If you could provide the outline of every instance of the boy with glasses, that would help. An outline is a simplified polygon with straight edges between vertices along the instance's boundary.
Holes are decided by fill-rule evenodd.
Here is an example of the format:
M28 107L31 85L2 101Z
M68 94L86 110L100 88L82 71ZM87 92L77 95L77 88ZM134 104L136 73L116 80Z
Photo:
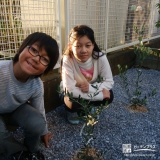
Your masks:
M23 42L13 60L1 60L0 63L0 113L0 153L3 153L6 157L6 159L23 160L43 160L44 158L43 154L39 150L39 146L40 138L45 142L46 147L50 147L48 143L52 136L48 131L46 119L45 115L44 102L44 93L43 84L40 78L41 75L47 73L54 68L56 64L59 57L59 49L56 41L50 36L44 33L36 32L29 35ZM25 142L21 143L14 139L6 129L6 120L15 125L21 127L24 131L24 141Z

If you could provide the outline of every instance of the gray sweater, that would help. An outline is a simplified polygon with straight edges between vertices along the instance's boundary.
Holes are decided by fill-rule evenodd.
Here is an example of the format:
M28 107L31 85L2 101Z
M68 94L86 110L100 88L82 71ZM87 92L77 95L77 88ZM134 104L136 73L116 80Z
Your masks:
M15 77L13 71L13 61L9 60L0 60L0 114L9 113L13 112L13 111L21 105L25 103L29 100L30 100L31 106L32 106L38 110L44 117L45 121L46 121L45 111L44 106L44 93L43 84L40 78L37 78L31 77L24 83L18 81ZM47 133L48 131L47 127L47 123L46 122L46 127L43 133L43 135Z

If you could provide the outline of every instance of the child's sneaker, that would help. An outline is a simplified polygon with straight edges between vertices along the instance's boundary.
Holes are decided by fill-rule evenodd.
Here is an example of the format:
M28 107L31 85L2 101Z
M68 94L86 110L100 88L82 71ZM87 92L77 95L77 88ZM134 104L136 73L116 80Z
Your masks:
M45 160L44 155L39 151L38 151L34 153L29 153L29 160Z
M72 124L79 124L80 120L79 121L79 117L77 113L78 112L72 112L74 113L70 112L67 111L67 120Z

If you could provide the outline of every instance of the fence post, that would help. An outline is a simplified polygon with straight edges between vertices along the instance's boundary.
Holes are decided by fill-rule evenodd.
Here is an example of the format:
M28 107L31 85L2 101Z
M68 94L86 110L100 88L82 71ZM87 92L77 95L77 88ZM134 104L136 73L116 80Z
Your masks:
M105 27L106 31L104 32L106 33L105 36L105 42L104 45L105 43L104 50L107 54L107 49L108 45L107 47L108 43L108 28L109 14L109 0L107 0L106 3L106 14Z

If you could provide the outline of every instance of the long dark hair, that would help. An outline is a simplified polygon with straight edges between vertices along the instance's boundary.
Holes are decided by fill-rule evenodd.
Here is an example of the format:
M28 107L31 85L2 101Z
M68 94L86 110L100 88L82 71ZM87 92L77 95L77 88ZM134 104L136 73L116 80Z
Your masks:
M100 57L104 55L105 54L100 54L101 50L100 49L95 41L94 31L88 26L86 25L80 25L76 26L72 29L71 30L68 39L70 44L73 44L75 40L76 40L84 36L87 36L91 41L94 45L92 56L94 59L98 59ZM71 57L73 53L72 52L68 46L66 50L65 50L63 55L69 55ZM96 51L99 54L95 54Z
M39 45L40 49L44 48L47 53L48 56L50 60L50 62L48 66L44 72L44 74L48 73L49 71L53 69L57 62L59 57L59 48L57 43L55 39L54 39L50 36L44 33L39 32L35 32L35 33L30 34L23 42L15 56L14 55L13 62L15 63L19 60L19 56L24 49L29 45L32 45L37 42Z

